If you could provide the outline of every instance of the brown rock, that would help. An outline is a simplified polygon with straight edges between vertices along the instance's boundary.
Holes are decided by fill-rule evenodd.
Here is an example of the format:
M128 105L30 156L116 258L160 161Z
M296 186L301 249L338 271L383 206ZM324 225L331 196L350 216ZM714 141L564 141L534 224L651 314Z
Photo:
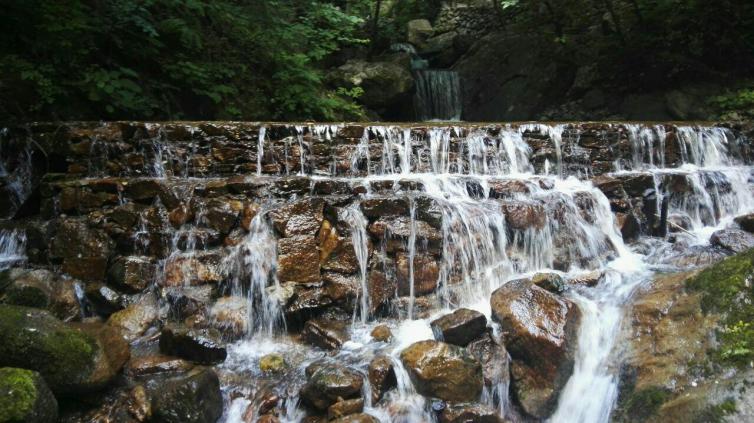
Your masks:
M344 322L322 319L313 319L306 322L301 333L302 339L309 344L317 346L321 348L331 350L340 348L344 342L348 341L347 324Z
M118 288L130 292L140 292L147 288L153 281L155 276L155 266L151 261L149 257L137 256L129 256L125 257L120 257L116 258L108 271L108 282Z
M217 299L209 311L209 318L211 326L217 329L228 339L239 339L245 335L247 331L248 321L248 302L246 298L238 296L229 296Z
M278 249L278 264L277 273L278 279L282 282L287 282L289 281L303 283L320 282L320 258L319 247L314 237L304 235L300 235L289 238L282 238L278 240L277 251Z
M504 423L505 420L498 415L498 411L488 406L479 404L449 403L440 414L439 423Z
M130 375L136 377L162 373L180 373L190 370L194 365L189 361L175 357L162 355L149 355L141 357L132 357L126 366L126 372Z
M290 203L270 212L269 215L276 230L284 237L290 237L300 235L308 235L313 236L319 231L324 219L323 213L324 207L324 200L320 198L307 198Z
M165 265L165 273L164 286L171 286L200 285L211 283L218 283L223 280L223 276L221 268L221 256L217 252L211 251L201 251L193 253L185 253L169 259Z
M394 365L392 360L389 356L383 355L377 355L370 361L368 369L368 380L369 380L372 392L372 401L376 402L380 400L386 391L396 386L397 382L394 370Z
M408 200L405 198L374 198L361 201L360 207L364 215L369 218L377 218L383 216L408 215L410 209Z
M301 391L301 396L304 401L316 408L324 411L331 405L344 399L356 398L360 396L363 383L363 377L357 372L341 365L328 363L326 364L315 363L311 369L307 368L308 380Z
M328 415L328 419L332 420L351 415L363 412L364 402L363 398L355 398L353 399L340 401L335 403L328 407L327 413Z
M431 322L431 326L436 338L441 341L460 346L464 346L481 335L485 331L487 323L486 317L480 312L473 310L462 308L451 313L441 317Z
M493 318L501 324L501 328L509 334L509 341L506 346L512 357L513 388L520 404L527 413L538 418L547 418L556 405L559 393L570 375L574 364L574 351L576 347L576 336L581 314L577 306L569 300L557 296L535 285L529 280L519 280L506 283L492 294L491 303Z
M108 325L119 328L124 338L129 342L134 340L143 334L159 316L156 302L152 300L146 300L139 303L132 304L125 308L112 314L107 321Z
M534 202L529 202L518 200L506 200L501 203L501 209L505 216L506 222L509 227L514 230L541 229L545 226L547 218L546 211L542 204Z
M437 287L439 276L439 269L438 260L431 255L423 254L415 254L413 261L413 275L414 295L419 296L428 294L434 291ZM400 295L410 295L411 276L409 262L409 256L403 253L399 253L396 258L398 291Z
M331 423L379 423L378 419L371 415L366 413L357 413L359 414L354 414L336 419L331 421Z
M387 325L378 325L372 330L370 334L373 339L380 342L389 342L392 338L392 333L390 329Z
M227 355L226 348L222 342L220 333L213 329L190 329L178 326L168 325L162 329L159 342L161 352L168 355L173 355L187 359L195 362L207 364L224 361Z
M401 354L401 359L409 374L418 392L424 395L438 398L448 401L477 401L481 393L483 385L483 379L482 368L479 362L464 349L454 345L429 340L415 343L404 350Z

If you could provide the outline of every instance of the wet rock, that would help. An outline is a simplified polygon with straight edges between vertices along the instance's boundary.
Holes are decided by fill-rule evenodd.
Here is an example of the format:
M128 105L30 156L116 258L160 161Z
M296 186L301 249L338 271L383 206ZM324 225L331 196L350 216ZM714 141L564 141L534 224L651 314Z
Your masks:
M487 322L486 317L480 312L473 310L462 308L451 313L441 317L431 322L431 326L436 338L441 341L460 346L464 346L481 335L486 328Z
M414 385L419 393L427 396L436 397L448 401L476 401L481 393L483 382L482 368L479 362L463 348L441 342L428 340L415 343L401 352L401 359L409 374Z
M54 294L55 276L52 272L42 269L37 270L25 271L18 269L12 269L7 274L7 281L4 288L3 300L5 303L22 306L42 308L46 308L51 305L54 300Z
M262 372L269 373L276 373L281 371L286 368L286 363L283 357L280 354L273 353L267 354L260 358L259 367Z
M627 242L629 242L637 240L641 232L641 222L634 212L630 212L626 213L616 213L616 220L623 239Z
M639 173L637 174L629 174L617 176L617 178L621 180L624 188L629 197L643 197L647 191L654 190L654 179L651 173Z
M363 103L369 108L378 112L389 113L402 106L404 101L409 101L414 86L414 82L410 69L410 58L405 54L405 60L368 61L359 59L350 60L330 73L331 81L336 85L350 88L360 87L364 90Z
M157 305L154 300L146 300L139 303L130 305L124 309L114 313L108 319L107 324L120 329L123 336L129 342L134 340L141 336L155 321L159 316Z
M397 385L397 382L392 359L386 355L377 355L370 361L367 374L372 392L372 401L375 402L379 401L386 392Z
M223 401L218 377L212 369L198 368L185 375L150 385L149 389L153 395L152 406L154 420L169 423L208 423L217 421L223 413Z
M501 340L495 338L489 331L478 339L471 342L467 345L468 352L479 360L482 366L485 383L489 388L493 388L500 383L504 385L510 382L509 363L509 356Z
M349 338L347 331L347 325L345 322L323 319L313 319L306 322L301 333L302 339L309 344L325 349L332 350L340 348Z
M489 189L489 198L511 198L520 194L529 194L531 191L525 181L519 180L493 180L488 181Z
M36 309L6 305L0 305L0 339L4 339L0 346L0 365L24 368L37 371L41 374L54 392L68 394L93 391L101 388L111 381L123 366L129 356L127 344L120 335L112 329L100 326L75 326L63 323L52 316L49 312Z
M50 254L52 259L62 259L64 272L76 278L88 281L103 281L107 267L108 260L113 244L110 238L102 232L90 228L83 220L69 219L64 219L57 226L57 232L51 242Z
M544 228L547 217L544 207L538 203L516 200L506 200L501 203L501 209L505 216L506 222L509 227L515 230L538 229Z
M367 281L370 303L369 301L371 315L389 304L391 300L395 298L397 293L397 283L394 277L389 277L388 274L383 271L375 269L371 269L369 273Z
M623 188L623 184L620 179L607 175L600 175L592 179L592 183L597 188L609 199L622 199L628 196Z
M735 218L734 221L744 230L751 233L754 233L754 213L749 213Z
M178 326L168 325L162 329L159 341L160 351L165 354L181 357L195 362L208 364L224 361L227 355L226 349L221 339L221 335L216 329L190 329Z
M294 282L289 282L280 285L280 287L268 289L268 292L277 297L279 302L283 307L287 321L290 323L296 322L300 324L313 315L317 314L333 303L332 299L328 295L328 291L319 284L305 285Z
M407 198L374 198L370 199L361 200L360 207L363 213L367 218L374 219L384 216L395 216L397 215L408 216L410 207Z
M203 313L209 305L213 294L213 286L209 285L202 285L200 286L181 286L162 288L162 295L167 301L170 306L170 310L174 317L181 320L189 316Z
M682 269L686 269L710 265L719 261L730 255L730 251L721 247L712 245L693 245L689 246L684 243L677 243L680 249L667 257L662 259L661 263L673 266Z
M96 313L102 316L109 316L114 313L125 308L128 304L128 298L109 287L98 283L92 283L87 285L85 289L86 297Z
M108 282L118 289L134 293L143 291L151 284L155 276L155 266L149 257L139 256L127 256L116 258L108 271Z
M369 414L365 413L357 413L359 414L354 414L336 419L331 421L331 423L379 423L379 420L375 417Z
M199 252L181 254L168 260L165 265L165 271L164 286L180 286L191 285L214 284L221 282L223 279L223 273L221 267L222 259L220 253L215 251L197 251Z
M360 277L357 275L345 275L333 272L328 272L323 274L324 289L328 297L335 303L343 306L349 310L353 310L355 305L354 302L359 295L361 290L360 283Z
M164 188L160 183L160 182L154 179L143 179L139 180L131 180L126 186L125 192L128 197L136 201L147 203L151 203L154 199L160 195Z
M425 254L415 254L413 261L413 277L414 295L419 296L428 294L432 292L437 288L439 276L439 266L438 261L435 257ZM399 253L396 258L396 274L398 286L398 293L404 296L410 294L411 286L411 271L409 254Z
M226 339L238 339L244 336L247 331L247 327L249 319L248 312L248 302L246 298L238 296L220 297L212 306L209 311L209 318L212 326L221 332Z
M329 406L341 400L356 398L360 396L363 383L363 378L361 374L342 365L330 363L315 363L313 368L307 368L308 380L301 391L301 396L303 400L315 408L322 410L327 410Z
M392 333L390 329L387 325L378 325L371 331L370 335L375 341L382 342L389 342L392 338Z
M364 407L364 402L363 398L354 398L354 399L339 401L329 407L327 411L328 419L332 420L341 418L346 416L350 416L362 412Z
M518 402L527 413L538 418L544 418L550 415L556 406L559 393L565 384L573 369L577 331L581 316L579 308L569 300L555 295L535 285L529 280L519 280L509 282L491 294L491 304L493 319L500 323L502 330L508 333L509 339L506 346L513 359L512 367L513 389Z
M305 198L285 205L277 209L270 211L269 216L276 230L284 237L290 237L298 235L314 235L319 231L324 219L323 213L324 207L324 200L321 198Z
M329 221L325 220L322 225L319 235L320 256L321 268L327 271L333 271L348 274L356 273L359 269L359 262L350 235L342 237ZM370 245L367 245L367 255L369 251Z
M185 204L181 203L181 204L172 210L168 214L168 220L174 228L178 229L183 225L190 221L194 219L194 214L192 210Z
M488 406L479 404L449 403L440 414L439 419L439 423L466 423L470 422L477 423L504 423L503 418L498 415L498 411Z
M676 233L689 231L692 227L692 223L691 219L688 215L682 214L672 214L668 216L667 221L668 231L672 233Z
M531 280L535 285L548 291L556 294L560 294L564 292L566 288L563 278L559 274L552 272L544 272L542 273L537 273L533 276Z
M167 373L182 373L192 369L194 364L186 360L175 357L157 354L159 355L151 355L140 357L132 357L126 366L126 373L134 377L139 377Z
M604 275L602 271L592 271L590 272L582 273L570 278L568 281L569 284L574 285L580 286L593 287L597 285L602 279Z
M714 232L710 238L710 243L715 246L718 246L734 253L740 253L754 247L754 235L743 230L733 229L723 229Z
M442 233L428 223L421 220L416 220L412 221L410 217L400 216L398 217L380 217L368 227L369 234L378 239L387 241L387 247L388 251L404 251L407 249L406 245L412 234L415 236L415 245L420 246L426 246L427 250L439 252L442 242Z
M303 283L319 282L321 277L320 274L320 256L319 247L315 237L310 236L301 235L290 238L282 238L278 240L277 251L278 249L278 262L277 275L280 282L287 282L289 281Z
M56 400L43 378L38 372L17 368L5 367L0 369L0 420L6 422L51 423L56 422L58 417L58 405Z

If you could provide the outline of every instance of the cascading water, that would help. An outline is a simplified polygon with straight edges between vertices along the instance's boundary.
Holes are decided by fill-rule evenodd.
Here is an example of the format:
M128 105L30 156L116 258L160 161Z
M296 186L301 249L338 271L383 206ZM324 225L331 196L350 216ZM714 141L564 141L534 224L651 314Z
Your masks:
M420 70L416 73L416 87L415 106L417 117L421 120L459 121L461 117L462 109L460 77L457 72L449 70Z
M361 133L340 125L266 125L234 133L233 145L183 134L192 144L169 143L168 130L147 126L149 135L135 150L148 158L135 173L160 194L133 200L133 182L117 189L117 205L136 221L127 233L136 255L156 257L155 291L186 290L215 283L217 294L239 300L246 313L242 332L227 348L228 358L219 366L226 402L224 421L235 423L249 417L246 409L257 410L271 391L279 421L301 422L308 406L300 388L307 382L304 368L318 362L347 366L366 376L370 361L384 355L392 365L398 387L373 397L379 387L363 383L364 411L383 422L437 421L435 403L419 393L400 354L416 341L436 339L430 322L457 309L468 308L485 314L489 339L500 344L508 341L501 325L492 320L491 293L509 282L544 272L558 274L567 282L595 272L600 278L595 287L572 285L561 295L576 304L583 314L575 341L575 362L549 422L607 422L616 402L621 355L619 345L623 316L636 288L651 279L652 271L669 267L665 261L675 253L672 246L707 243L711 232L729 225L734 217L754 210L750 167L745 165L738 140L724 127L605 124L612 135L610 155L599 144L604 141L582 126L537 124L445 127L368 126ZM342 324L347 337L331 352L302 344L293 333L322 314ZM507 373L488 375L478 402L513 421L522 412L511 394ZM0 269L25 260L23 232L3 230L0 234ZM627 246L621 234L620 219L641 208L646 217L641 230L652 235ZM285 244L316 264L314 275L283 275L282 266L299 265L281 245ZM197 177L212 173L206 159L193 160L193 154L229 155L238 156L216 166L231 179ZM272 353L284 356L286 367L273 375L262 370L261 360ZM672 240L653 224L662 216L677 217ZM604 194L618 180L624 197L642 202L626 206L625 199ZM371 334L376 325L388 325L393 339L376 340ZM91 166L90 172L107 176L108 166ZM308 208L288 215L279 211L287 207ZM596 154L604 164L605 169L589 162ZM215 269L203 259L215 257L219 263ZM227 215L228 228L220 229ZM105 162L119 159L110 154Z
M0 230L0 271L23 263L26 259L25 249L26 239L25 232L17 230L4 230Z

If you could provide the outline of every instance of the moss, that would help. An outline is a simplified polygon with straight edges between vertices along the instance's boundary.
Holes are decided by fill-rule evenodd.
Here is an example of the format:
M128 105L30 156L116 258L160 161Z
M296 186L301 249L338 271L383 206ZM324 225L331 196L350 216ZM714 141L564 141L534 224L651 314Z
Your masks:
M7 288L10 284L11 280L10 275L11 269L6 269L8 270L4 270L0 271L0 293L3 293Z
M37 392L34 372L28 370L15 368L0 368L0 421L4 422L25 421L27 417L32 411L37 399Z
M722 423L726 421L725 417L736 412L736 407L735 400L731 399L727 399L719 404L711 405L706 408L698 415L693 420L694 423Z
M702 293L701 303L702 311L707 314L716 313L721 315L719 335L720 346L715 352L715 356L720 362L744 366L754 360L754 311L754 253L753 249L726 259L706 269L686 283L689 290Z
M662 405L672 397L671 393L660 387L652 386L635 391L627 395L625 399L621 401L620 407L616 410L615 417L615 421L628 422L643 422L655 415Z
M0 346L0 365L28 368L40 372L54 391L59 391L81 383L87 380L92 372L98 350L98 346L94 338L80 331L68 327L45 311L30 308L6 305L0 305L0 339L4 339Z
M5 292L5 302L9 304L32 307L44 308L49 305L49 299L46 293L34 286L12 286Z

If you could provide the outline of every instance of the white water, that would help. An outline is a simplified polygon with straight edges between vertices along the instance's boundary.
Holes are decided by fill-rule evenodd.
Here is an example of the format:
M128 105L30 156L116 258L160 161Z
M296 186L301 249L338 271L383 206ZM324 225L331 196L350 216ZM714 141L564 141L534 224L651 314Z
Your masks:
M490 317L489 294L509 280L544 270L558 269L568 277L596 268L605 274L598 287L573 289L567 294L583 311L574 372L561 394L552 422L607 422L618 392L617 368L620 358L615 353L625 308L636 288L651 277L646 258L634 253L623 243L607 198L590 184L568 175L562 150L565 127L536 124L502 128L499 134L464 128L430 128L423 137L404 127L368 127L351 158L351 175L327 177L367 187L363 198L378 198L387 194L372 190L373 183L392 182L395 191L386 195L410 198L409 229L404 248L409 258L409 293L405 320L373 320L367 286L369 254L368 223L355 203L340 210L339 218L350 227L353 246L359 265L359 293L350 340L332 359L364 370L371 357L382 352L393 358L399 382L398 389L388 392L388 398L364 409L382 421L432 421L428 401L416 392L398 358L401 351L415 341L434 338L428 322L461 306L476 309ZM630 172L647 172L654 178L657 198L668 197L670 212L689 215L697 242L706 242L711 230L729 223L733 216L754 209L748 182L749 167L739 166L728 150L729 136L718 128L679 128L678 138L682 144L682 166L669 170L665 154L666 128L661 126L646 127L625 125L631 143ZM234 370L253 367L264 351L296 351L282 336L284 324L276 292L281 289L275 276L275 237L262 212L254 220L252 231L229 257L227 270L234 278L234 294L249 298L250 338L233 346L226 366ZM437 229L441 236L437 305L427 313L416 307L414 256L427 253L427 246L420 242L418 228L422 216L418 201L427 197L433 204L442 223ZM535 209L543 222L515 228L498 199L490 197L490 190L501 182L521 189L503 189L504 198L518 207ZM553 148L555 175L550 176L550 159L544 161L543 174L537 175L530 160L531 149L523 137L525 131L548 135ZM506 414L508 385L500 382L486 388L480 401ZM389 323L395 338L388 344L372 341L368 334L377 323ZM288 396L286 421L298 421L303 415L294 396ZM691 190L669 193L667 186L672 175L682 175ZM308 127L309 133L323 140L338 132L336 127ZM302 158L300 172L304 173L304 127L296 128ZM422 192L401 191L401 182L421 185ZM302 369L315 358L308 357L297 364ZM370 147L382 147L377 157ZM228 412L228 422L235 413L234 408ZM616 175L628 173L618 167ZM317 355L311 349L303 355Z
M24 263L27 258L25 252L26 240L26 236L24 232L19 230L4 230L0 230L0 270L2 270Z

